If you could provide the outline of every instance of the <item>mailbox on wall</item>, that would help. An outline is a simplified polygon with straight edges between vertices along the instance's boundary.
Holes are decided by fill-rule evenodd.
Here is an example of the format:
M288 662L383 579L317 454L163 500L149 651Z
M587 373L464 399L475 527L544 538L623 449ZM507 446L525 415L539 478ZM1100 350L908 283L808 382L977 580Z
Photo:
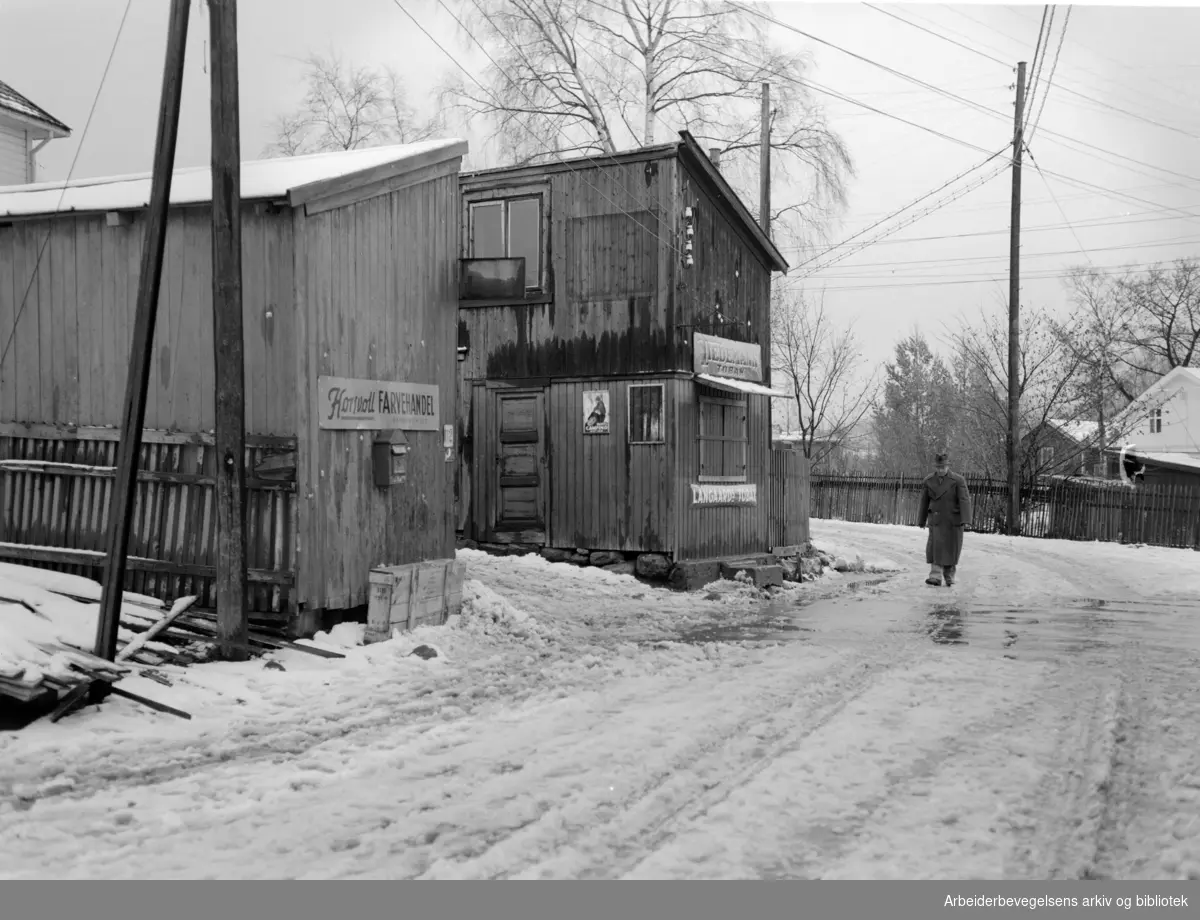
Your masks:
M380 431L372 445L374 477L375 486L385 488L404 483L407 477L407 457L409 446L403 431L399 429Z

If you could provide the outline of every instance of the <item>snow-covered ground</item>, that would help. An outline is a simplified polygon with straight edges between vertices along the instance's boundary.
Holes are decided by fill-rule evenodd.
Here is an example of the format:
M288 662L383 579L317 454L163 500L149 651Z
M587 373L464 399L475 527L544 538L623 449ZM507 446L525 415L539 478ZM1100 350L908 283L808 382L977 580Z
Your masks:
M195 714L190 723L119 700L0 737L0 877L846 877L1198 877L1200 867L1200 714L1193 700L1200 624L1186 601L1200 590L1200 552L969 535L957 587L935 590L923 585L923 534L915 529L813 521L818 547L900 573L883 585L832 577L765 598L739 584L683 595L603 571L467 552L466 604L459 622L363 647L358 627L344 626L318 641L343 646L347 659L326 660L287 650L254 662L167 669L173 687L130 677L128 688ZM747 632L765 641L697 644L675 641L693 630L769 619L790 628ZM424 643L441 653L427 661L411 651Z

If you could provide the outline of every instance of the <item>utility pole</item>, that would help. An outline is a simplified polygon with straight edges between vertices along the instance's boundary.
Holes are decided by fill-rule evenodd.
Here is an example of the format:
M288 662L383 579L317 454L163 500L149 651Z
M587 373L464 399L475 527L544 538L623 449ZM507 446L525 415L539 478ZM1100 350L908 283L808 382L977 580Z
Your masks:
M236 0L209 0L211 54L212 234L215 385L215 410L217 545L216 588L220 655L227 660L244 660L248 641L245 511L245 382L243 325L240 169L240 132Z
M1010 248L1009 332L1008 347L1008 424L1009 535L1017 535L1020 531L1019 407L1020 387L1019 373L1020 365L1019 279L1020 237L1021 179L1026 62L1018 62L1017 72L1013 148Z
M765 82L761 86L761 128L760 151L760 222L764 233L770 238L770 84Z
M171 4L154 156L149 207L147 211L122 424L114 486L109 513L108 544L94 654L109 661L115 660L126 570L128 546L135 504L136 486L162 270L171 187L178 133L188 24L191 0L174 0ZM96 681L89 692L95 703L107 696L107 685Z

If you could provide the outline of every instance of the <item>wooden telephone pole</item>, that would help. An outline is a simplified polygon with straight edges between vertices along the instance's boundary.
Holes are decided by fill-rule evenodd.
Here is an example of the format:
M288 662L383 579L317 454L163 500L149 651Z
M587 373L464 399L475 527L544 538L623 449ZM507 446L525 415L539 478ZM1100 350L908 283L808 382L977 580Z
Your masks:
M245 531L245 409L240 176L240 130L236 0L209 0L211 56L212 228L214 351L215 364L217 560L216 587L220 654L227 660L244 660L248 645L246 536Z
M770 236L770 84L765 82L762 85L761 114L760 163L760 222L765 235Z
M1019 409L1020 387L1019 258L1021 203L1021 178L1026 62L1018 62L1017 74L1013 150L1010 247L1009 327L1008 348L1008 474L1009 496L1008 533L1015 536L1020 532L1020 478Z
M163 260L171 187L179 122L188 23L191 0L173 0L170 11L149 205L147 213L121 433L112 502L95 651L98 657L115 660L126 570L126 557L135 504L136 486ZM107 694L108 685L96 681L90 690L93 701L97 702Z

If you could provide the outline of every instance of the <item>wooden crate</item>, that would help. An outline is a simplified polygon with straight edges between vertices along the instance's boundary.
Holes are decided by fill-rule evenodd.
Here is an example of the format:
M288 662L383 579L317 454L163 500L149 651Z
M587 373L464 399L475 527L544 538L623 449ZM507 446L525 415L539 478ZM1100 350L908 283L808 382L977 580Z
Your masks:
M440 625L461 610L465 564L453 559L441 559L403 565L377 567L369 573L370 595L365 641L369 643L386 641L396 628L406 631L425 625Z

